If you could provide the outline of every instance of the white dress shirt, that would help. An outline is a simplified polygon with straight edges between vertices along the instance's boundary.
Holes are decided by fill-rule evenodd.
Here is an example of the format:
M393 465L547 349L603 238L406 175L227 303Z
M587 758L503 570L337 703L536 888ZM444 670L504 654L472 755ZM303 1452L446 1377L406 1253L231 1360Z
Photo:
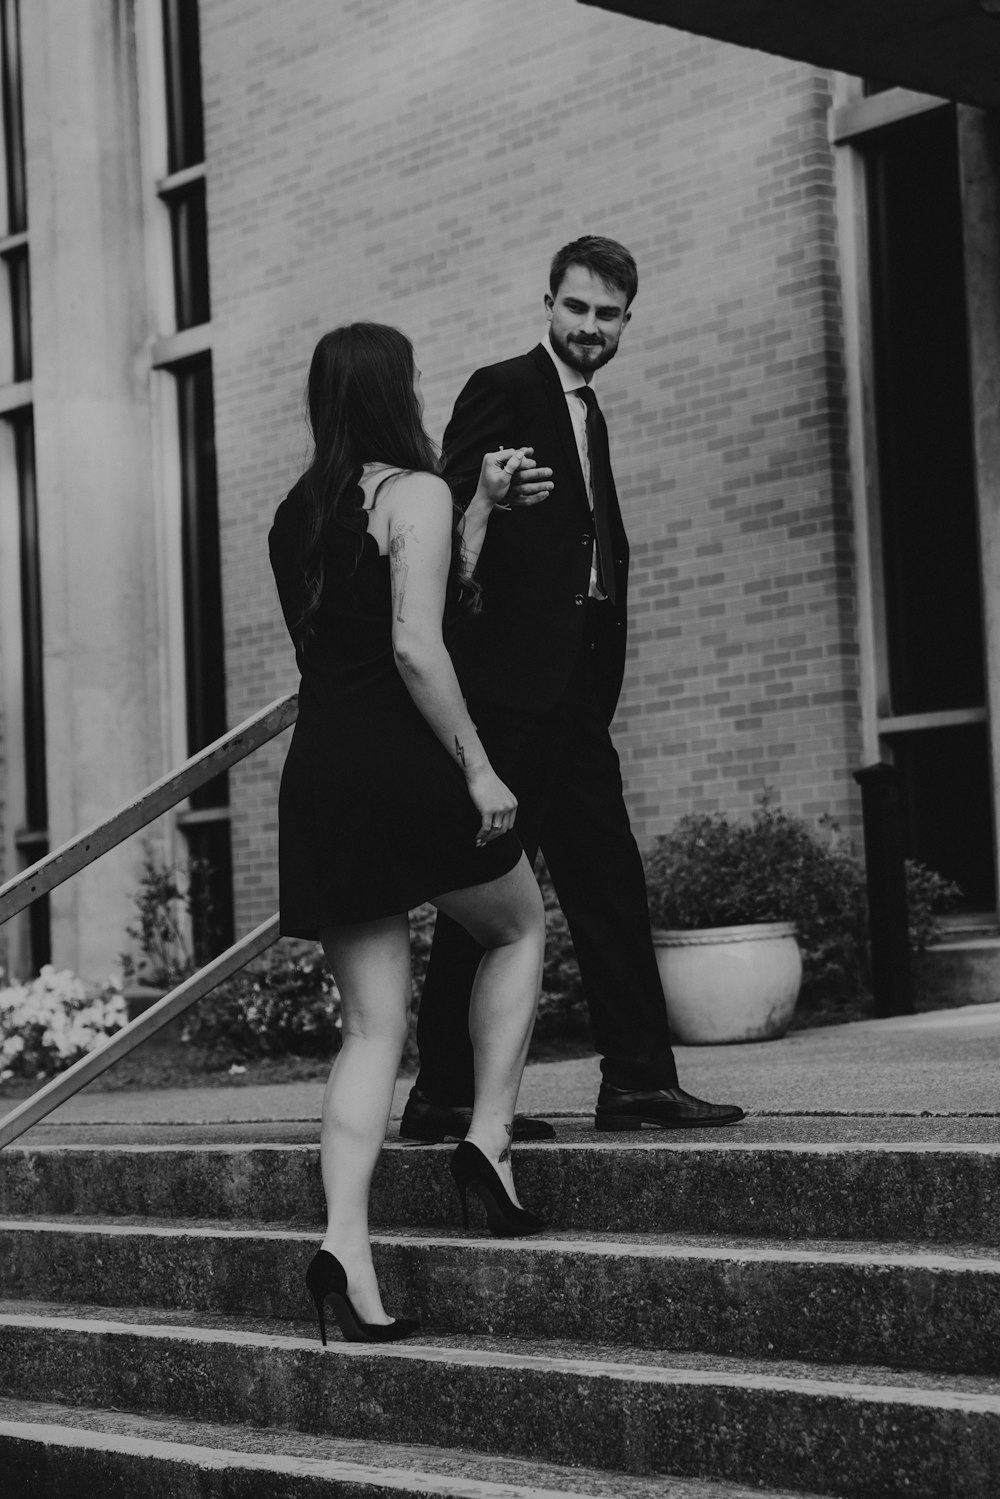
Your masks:
M589 384L584 376L565 362L554 349L548 330L541 342L555 365L567 402L567 407L575 437L591 512L592 525L594 502L586 421L587 417L586 404L574 393ZM592 547L589 595L593 599L603 599L607 597L598 586L596 548ZM535 462L544 465L545 459L536 455Z

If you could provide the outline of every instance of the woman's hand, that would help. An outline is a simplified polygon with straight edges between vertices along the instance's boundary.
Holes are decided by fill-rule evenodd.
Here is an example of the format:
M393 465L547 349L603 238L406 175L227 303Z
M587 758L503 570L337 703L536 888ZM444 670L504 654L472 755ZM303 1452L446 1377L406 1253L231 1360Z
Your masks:
M481 824L476 837L476 846L480 847L513 828L518 803L515 796L496 774L488 763L471 772L466 779L470 796L481 818Z
M478 489L493 508L507 508L537 504L546 497L552 488L550 469L535 468L530 460L534 449L530 447L510 448L502 447L495 452L488 452L483 458Z

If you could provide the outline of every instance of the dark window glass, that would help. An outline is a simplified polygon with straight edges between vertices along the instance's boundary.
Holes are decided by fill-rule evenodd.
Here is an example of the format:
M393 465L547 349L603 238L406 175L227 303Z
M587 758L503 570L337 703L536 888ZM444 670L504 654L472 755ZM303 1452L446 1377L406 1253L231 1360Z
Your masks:
M993 819L987 725L977 724L954 728L910 733L891 737L895 762L901 773L908 838L908 855L957 883L962 889L961 909L981 911L995 908L996 898L992 833Z
M891 708L897 714L980 706L985 702L980 570L976 510L956 130L953 110L941 110L912 119L881 133L865 148L869 169L876 406Z
M32 371L29 262L26 244L7 254L6 260L11 311L11 320L13 351L13 377L15 381L31 379Z
M47 829L47 807L43 678L42 617L37 505L35 483L33 428L30 412L13 418L19 493L21 610L22 634L25 754L28 829L35 831Z
M162 0L166 79L168 142L168 169L171 173L204 162L204 137L198 7L197 0Z
M171 219L176 327L180 330L207 322L210 317L206 201L205 181L201 179L167 195Z
M33 430L30 411L12 417L19 500L20 572L25 789L25 826L17 840L23 868L47 855L47 794L41 589ZM35 971L51 960L50 911L48 896L32 902L28 917L31 967Z
M214 416L211 362L206 358L176 368L182 479L182 529L183 591L188 749L192 754L226 732L224 647L219 522L214 439ZM191 802L195 808L227 804L227 777L222 775L192 795Z
M190 876L190 903L194 956L199 967L226 948L234 941L234 921L230 830L228 820L191 825L184 830L188 845Z
M19 17L19 0L0 0L0 70L2 74L2 100L8 209L6 232L11 235L27 229L27 201L24 150Z

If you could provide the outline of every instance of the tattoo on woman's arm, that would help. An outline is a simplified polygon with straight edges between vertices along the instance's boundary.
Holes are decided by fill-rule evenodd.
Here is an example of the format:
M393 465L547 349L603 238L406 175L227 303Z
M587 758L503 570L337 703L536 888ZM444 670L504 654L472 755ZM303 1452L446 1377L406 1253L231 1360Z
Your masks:
M403 608L408 568L405 552L405 537L402 531L396 531L390 541L389 552L395 599L395 617L398 622L404 622Z
M455 739L455 750L456 756L464 768L466 765L466 760L464 747L461 743L456 734Z

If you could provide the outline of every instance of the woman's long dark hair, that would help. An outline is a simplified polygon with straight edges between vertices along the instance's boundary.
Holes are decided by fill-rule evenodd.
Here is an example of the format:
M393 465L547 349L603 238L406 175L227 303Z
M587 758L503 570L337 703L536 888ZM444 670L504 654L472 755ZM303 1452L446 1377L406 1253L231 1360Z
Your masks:
M388 325L360 322L339 327L323 335L314 350L307 383L308 418L314 442L314 454L301 480L307 513L299 557L304 582L303 605L294 633L300 646L308 640L327 580L324 576L324 540L331 524L341 526L357 535L356 568L367 524L359 485L364 463L378 462L411 471L439 473L438 455L422 424L413 383L415 365L412 344L402 332ZM449 614L479 612L480 586L462 575L461 511L455 507L451 564L447 600Z

